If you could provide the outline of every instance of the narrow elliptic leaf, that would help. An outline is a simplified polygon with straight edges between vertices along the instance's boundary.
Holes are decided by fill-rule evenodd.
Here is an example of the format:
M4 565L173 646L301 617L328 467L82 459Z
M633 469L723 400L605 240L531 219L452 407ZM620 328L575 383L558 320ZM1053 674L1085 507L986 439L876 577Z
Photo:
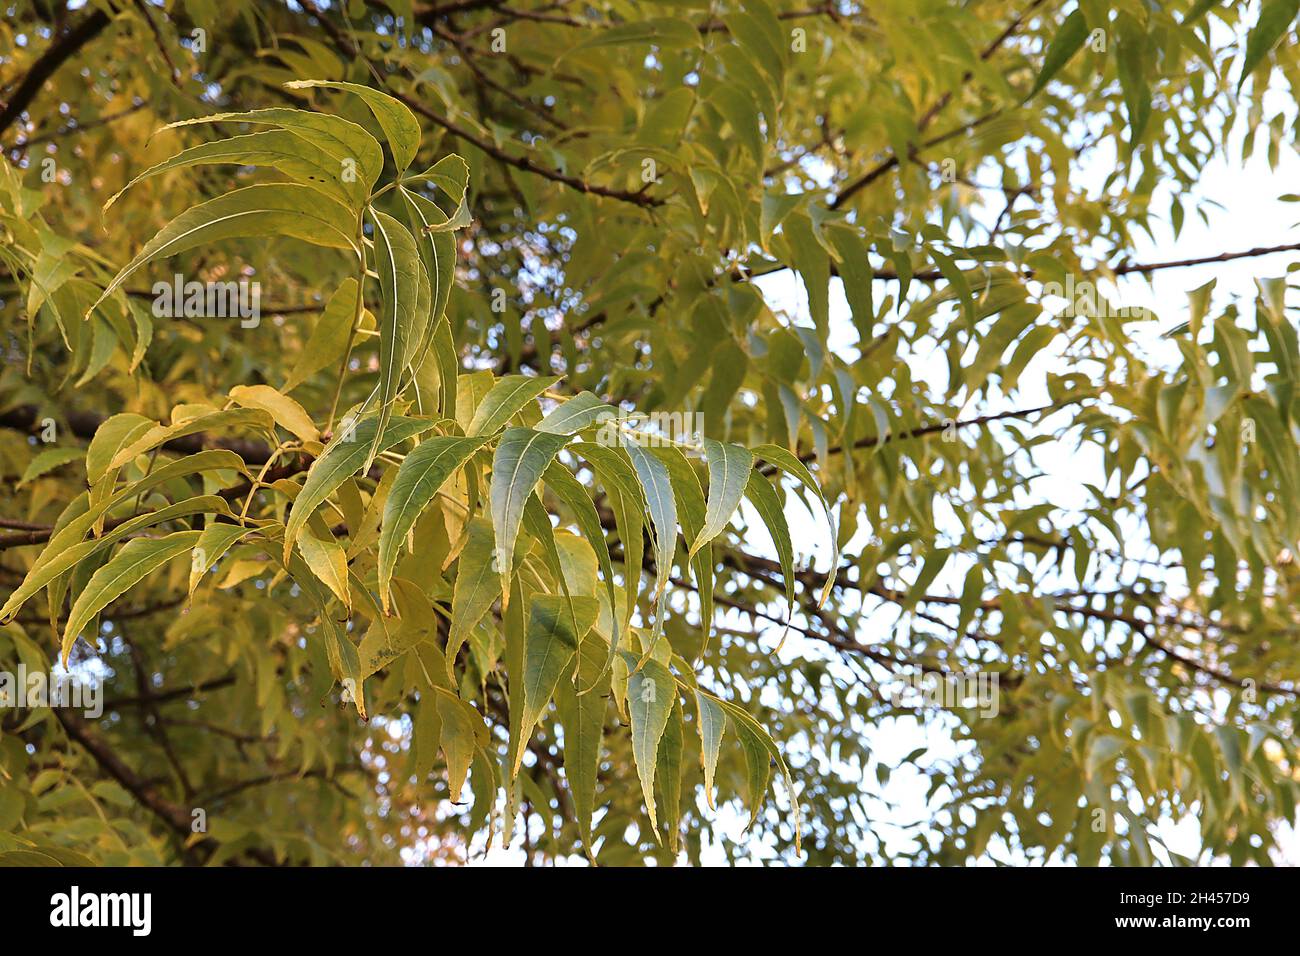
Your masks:
M1125 749L1125 741L1118 737L1104 734L1093 737L1089 745L1085 765L1085 776L1090 779L1104 766L1112 760Z
M830 507L821 489L805 465L788 450L777 445L765 444L754 448L753 452L755 456L799 479L804 486L815 495L822 505L830 529L832 549L832 563L818 600L818 607L823 607L832 590L838 570L840 555L838 544L838 534Z
M637 670L638 659L624 650L621 654L629 669L627 699L631 725L633 752L646 808L658 840L658 824L654 791L654 784L659 746L673 706L676 700L676 686L671 671L656 659L645 659Z
M156 258L166 257L225 239L261 236L285 236L328 248L357 250L354 243L355 216L343 205L306 186L286 183L270 183L244 187L195 206L182 213L156 234L132 260L114 278L88 312L93 311L143 265Z
M600 640L590 637L582 643L578 659L577 688L571 680L561 680L556 688L555 697L560 722L563 729L565 777L573 800L576 819L588 856L594 852L592 846L591 824L594 808L604 725L609 703L610 671L602 666L603 652ZM579 694L578 687L591 689L588 693Z
M1300 0L1263 0L1259 19L1248 35L1246 51L1237 87L1238 91L1267 54L1277 45L1300 13Z
M281 389L285 393L290 392L312 375L324 368L337 369L348 346L357 307L358 283L354 277L347 277L330 298L312 330L310 336Z
M340 199L356 210L365 198L356 180L350 183L339 176L340 168L336 160L304 138L286 130L275 129L204 143L190 147L140 173L106 202L103 208L105 212L130 188L140 182L171 170L202 165L227 164L276 168L300 184L317 189L332 198Z
M540 431L562 434L571 434L598 422L616 416L617 410L612 406L602 402L599 398L589 391L583 391L550 411L535 428Z
M682 782L682 762L684 730L681 706L674 692L672 705L659 746L656 761L656 780L663 802L659 809L668 838L668 849L675 854L678 850L681 826L680 813Z
M430 181L434 183L458 206L463 201L469 181L469 167L463 158L456 154L449 154L421 173L409 175L405 178L408 182Z
M437 205L426 198L403 187L398 187L409 211L411 227L431 285L431 307L424 326L423 339L432 342L434 348L439 346L432 333L439 323L445 321L445 310L454 280L456 249L454 237L448 232L433 232L431 228L448 223L447 217Z
M766 790L771 767L774 763L784 780L790 801L796 852L801 848L802 818L801 809L790 772L776 744L761 724L742 708L732 703L715 698L711 698L728 714L730 725L736 732L741 742L748 766L752 805L751 810L751 824L761 808L762 797Z
M569 439L566 435L549 434L522 427L510 427L500 438L494 456L490 488L490 509L496 537L497 564L502 576L503 599L508 601L506 589L511 573L514 548L527 500L546 468Z
M346 91L362 99L370 109L382 129L387 140L399 175L407 169L418 151L421 139L421 132L419 124L411 110L403 103L390 95L371 88L351 83L320 80L297 80L285 84L286 88L295 89L322 87Z
M192 125L212 123L245 123L256 126L279 126L328 154L336 163L336 176L345 183L354 179L361 197L368 197L383 167L383 153L378 141L362 127L341 117L325 113L280 107L233 113L219 113L176 122L164 127L160 131Z
M623 574L625 600L618 630L619 634L625 633L639 598L644 545L643 538L645 503L635 471L623 450L584 442L571 446L571 450L580 455L590 463L614 511L616 528L624 550ZM610 667L618 648L618 641L611 641L606 667Z
M474 628L501 594L501 574L495 562L495 542L492 524L486 517L475 517L468 523L466 544L461 551L453 589L451 621L446 656L449 673L461 648Z
M28 577L45 563L57 560L63 550L81 541L104 516L128 499L143 496L146 492L177 478L209 471L230 470L246 476L247 472L243 460L232 451L214 449L200 452L155 468L139 480L115 491L111 496L94 503L85 511L58 528L34 563ZM222 499L219 510L228 515L229 508Z
M722 742L726 727L726 714L720 704L710 697L697 691L696 698L698 709L698 731L701 742L701 759L703 770L705 794L709 807L716 810L714 795L714 783Z
M794 572L792 540L780 496L769 480L757 471L750 471L745 494L758 512L772 538L781 566L787 606L787 622L793 609L794 593Z
M558 376L505 375L499 379L478 405L466 431L467 435L489 435L506 425L513 416L544 391L560 380Z
M378 560L379 587L384 610L388 611L389 583L404 539L419 516L438 493L444 484L486 441L484 437L434 436L423 440L402 462L385 504L379 541Z
M120 450L136 440L141 435L158 424L154 421L138 414L126 412L113 415L100 424L91 440L86 453L87 480L90 485L95 485L108 473L110 465Z
M228 428L243 427L269 428L273 420L270 414L259 408L230 408L182 420L171 425L157 424L139 434L117 451L108 465L106 474L120 468L136 457L177 439L200 433L209 433Z
M345 549L329 534L328 527L315 530L311 529L297 538L296 544L308 568L340 601L351 614L351 597L348 579L348 565Z
M286 561L297 536L311 515L344 481L360 471L372 447L381 452L434 427L435 421L398 417L390 418L381 438L377 439L378 423L373 415L351 426L342 428L322 454L312 465L301 491L295 499L286 527L284 549Z
M482 719L472 706L448 693L435 691L437 699L437 710L440 721L440 743L447 765L449 789L448 799L458 804L474 753L476 742L476 725L482 725Z
M256 529L235 524L215 523L203 529L193 549L188 594L192 596L201 579L221 558L236 543Z
M709 487L704 526L691 546L689 556L693 557L700 548L721 533L729 523L743 496L753 464L753 454L747 449L734 444L726 444L704 437L703 444L709 471Z
M1082 47L1087 38L1088 30L1086 19L1082 8L1076 8L1064 21L1051 41L1044 56L1043 65L1029 95L1031 97L1040 91L1065 65Z
M130 541L93 575L72 606L62 639L61 655L63 666L67 667L70 650L85 625L109 604L153 571L180 555L188 553L198 541L201 531L181 531L157 539L139 538Z
M192 497L154 512L138 515L104 532L101 536L83 541L79 539L90 526L57 541L53 539L41 553L18 588L11 594L0 612L0 623L5 623L20 609L22 605L42 588L86 559L94 556L104 549L135 532L170 520L195 514L212 513L230 515L224 499L214 495ZM78 520L85 521L84 515Z
M320 433L307 412L297 401L266 385L235 386L229 393L231 400L244 407L261 409L269 414L280 425L304 442L320 441Z
M656 640L662 632L668 581L671 574L678 525L675 499L668 470L658 458L636 444L630 443L624 446L642 487L653 528L656 584L655 591L656 602L654 633Z
M684 542L695 540L705 526L706 500L704 487L697 472L681 448L673 445L653 448L652 452L668 469ZM704 639L699 653L703 654L711 634L714 603L714 572L712 547L706 542L687 562L694 577L700 604L700 618Z
M71 462L81 460L85 457L85 453L80 447L55 447L44 449L34 456L24 471L18 483L17 488L21 488L25 485L55 469Z
M382 434L400 387L407 360L409 343L420 330L416 327L422 320L417 311L421 267L414 239L405 226L386 214L372 210L371 216L374 227L374 241L375 263L383 306L379 327L380 336L379 401L379 428L375 436ZM367 466L380 449L373 446L366 461Z
M524 644L521 740L527 741L575 654L582 639L595 623L600 608L595 598L573 597L572 604L580 633L574 630L569 603L565 598L551 595L539 595L531 600ZM516 754L512 772L517 773L523 750L522 745Z
M613 624L612 644L615 651L621 642L622 635L627 623L618 616L613 567L605 534L589 490L561 463L554 461L546 469L543 476L545 482L574 514L579 529L589 545L593 548L604 581ZM606 653L607 663L599 672L603 674L610 664Z

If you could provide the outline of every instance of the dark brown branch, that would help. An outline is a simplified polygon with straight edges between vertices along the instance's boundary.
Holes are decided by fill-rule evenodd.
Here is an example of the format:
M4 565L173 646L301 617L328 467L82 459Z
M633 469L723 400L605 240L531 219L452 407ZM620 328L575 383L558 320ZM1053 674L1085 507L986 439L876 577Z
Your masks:
M44 84L64 63L104 29L109 24L109 16L100 9L95 9L80 20L68 30L57 37L34 63L0 111L0 134L4 133L28 107L38 94Z

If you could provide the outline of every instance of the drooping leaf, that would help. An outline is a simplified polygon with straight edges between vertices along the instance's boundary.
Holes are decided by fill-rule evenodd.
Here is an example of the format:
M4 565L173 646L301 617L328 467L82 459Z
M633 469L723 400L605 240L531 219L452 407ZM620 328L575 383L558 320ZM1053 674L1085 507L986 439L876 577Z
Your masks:
M227 239L266 236L286 236L323 247L355 251L355 218L347 208L309 187L290 183L273 183L247 186L192 207L178 216L156 234L112 280L92 307L91 312L148 261Z
M380 438L377 418L371 416L341 430L311 467L301 491L295 499L293 508L286 526L284 550L286 559L295 540L310 516L344 481L358 472L368 457L372 447L380 453L435 426L434 421L395 416L390 418Z
M753 454L747 449L734 444L725 444L705 437L703 445L709 469L709 487L704 526L691 545L689 554L691 558L707 543L717 537L730 521L743 496L753 464Z
M528 739L574 657L581 640L594 624L598 611L597 602L593 598L573 597L572 606L576 613L579 633L574 630L569 604L565 599L548 595L538 595L530 604L527 627L525 634L522 682L522 740ZM523 750L522 745L516 754L512 771L517 773Z
M176 557L188 553L198 541L201 531L179 531L158 539L138 538L130 541L93 575L72 606L63 635L61 647L62 664L66 667L71 648L87 623L112 602L153 571L163 566Z
M568 436L550 434L519 426L507 429L501 437L494 453L490 491L490 508L496 539L497 564L502 576L503 589L507 587L512 568L514 547L527 500L548 465L568 440ZM507 591L502 594L508 602Z
M343 90L362 99L370 109L383 131L388 142L399 174L404 172L417 154L422 136L419 124L411 110L404 103L390 95L371 88L352 83L322 80L298 80L284 84L288 89L300 89L318 87Z
M506 425L513 416L544 391L560 380L558 376L507 375L500 378L479 404L466 430L467 435L489 435ZM539 427L539 431L553 431Z
M487 441L485 437L434 436L423 440L402 462L385 504L378 553L379 587L384 609L388 610L388 586L403 541L416 520L455 472Z
M621 655L629 668L627 693L628 709L631 721L633 754L647 812L658 839L658 823L654 787L659 747L672 709L676 701L676 685L671 673L662 663L653 659L646 659L637 671L638 660L634 655L624 651Z

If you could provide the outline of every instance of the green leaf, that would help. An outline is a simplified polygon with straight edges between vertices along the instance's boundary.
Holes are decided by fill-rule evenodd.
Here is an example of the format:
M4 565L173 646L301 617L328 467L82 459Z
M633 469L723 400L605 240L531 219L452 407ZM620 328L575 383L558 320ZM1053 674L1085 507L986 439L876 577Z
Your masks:
M230 164L275 168L300 184L318 190L328 197L346 202L353 210L359 210L367 198L368 190L357 178L350 182L340 177L340 165L337 160L299 135L284 129L275 129L204 143L190 147L138 174L104 204L103 211L107 212L126 191L140 182L171 170L202 165Z
M463 158L456 154L449 154L421 173L409 175L403 179L408 182L432 181L458 206L463 202L469 180L469 167Z
M403 461L385 502L378 554L378 574L379 588L384 610L388 610L389 584L403 541L419 516L457 470L487 441L486 437L433 436L421 442Z
M572 597L572 605L577 617L578 630L574 629L566 598L541 594L531 601L524 645L521 740L526 741L539 721L563 674L567 671L582 639L595 623L599 605L594 598ZM524 749L521 745L515 755L512 773L517 773Z
M312 528L297 538L296 544L308 568L343 604L349 615L351 614L351 596L348 581L348 564L345 550L333 537L321 521L321 528Z
M621 642L626 623L618 616L613 567L604 531L597 511L587 489L561 463L552 461L543 474L544 481L569 508L574 514L579 530L594 550L601 574L604 579L613 627L611 645L614 652ZM602 674L608 669L612 654L612 650L605 666L598 672Z
M681 824L680 819L682 780L683 728L682 708L674 692L672 706L659 745L656 760L656 777L663 804L659 807L663 820L663 827L667 832L669 850L676 855L679 848Z
M354 316L357 307L358 285L355 278L347 277L339 286L327 303L323 312L312 329L310 336L281 389L285 393L290 392L308 378L326 367L338 368L350 341Z
M45 449L36 454L29 463L23 473L16 487L21 488L25 485L55 469L71 462L81 460L85 455L82 449L70 447L54 447Z
M64 527L74 529L69 533L55 535L41 553L23 581L0 610L0 623L8 622L27 600L56 578L120 540L139 530L177 518L202 513L230 513L224 500L217 496L196 496L156 511L136 516L90 540L80 540L90 526L85 515ZM133 492L127 491L116 498L117 503L131 496ZM235 457L231 452L219 452L224 456Z
M752 449L755 456L799 479L804 486L815 495L822 505L831 533L831 540L833 553L831 567L818 599L818 608L823 607L831 592L838 570L840 555L838 544L838 536L830 506L816 481L803 463L786 449L776 445L765 444Z
M456 251L455 239L450 232L451 225L445 213L432 201L402 186L399 190L408 208L413 233L430 279L432 307L425 328L426 337L444 316L448 299L453 286Z
M601 745L610 689L610 670L601 664L603 656L597 639L589 637L581 644L582 652L577 655L577 683L590 691L579 695L573 681L561 680L554 693L559 719L563 730L565 778L573 798L576 820L588 855L593 854L591 827L600 761Z
M745 493L758 512L772 538L781 566L787 605L787 624L793 610L794 598L794 573L792 541L782 502L776 490L768 479L756 471L750 471Z
M288 108L270 108L243 112L211 114L170 124L158 132L192 125L214 123L244 123L256 125L281 127L323 151L335 161L335 175L346 182L351 168L361 196L368 197L383 168L383 157L380 145L364 128L341 117L324 113Z
M1249 34L1242 68L1237 87L1238 92L1246 80L1282 38L1300 13L1300 0L1263 0L1259 19Z
M114 278L88 312L93 311L143 265L156 258L169 257L194 248L235 237L285 236L328 248L347 249L359 254L354 242L355 216L343 205L306 186L284 183L250 185L192 207L174 219L154 236L134 258Z
M654 788L658 751L671 711L676 701L676 685L670 670L657 660L646 659L637 671L638 659L628 652L620 652L630 671L628 681L627 700L632 732L633 754L642 789L645 805L658 840L658 826Z
M1089 743L1085 768L1085 776L1090 779L1095 776L1098 770L1115 758L1125 749L1126 743L1123 739L1110 735L1095 735Z
M558 59L556 64L580 51L609 46L621 46L625 45L644 46L653 45L668 49L698 47L701 42L699 30L689 21L676 18L657 18L653 17L620 24L594 32L594 35L571 48Z
M120 450L136 440L142 434L158 424L142 415L127 412L113 415L100 424L90 442L86 455L87 480L90 485L95 485L108 473L110 465Z
M600 401L598 397L588 391L583 391L557 406L544 416L540 423L536 426L537 430L559 434L572 434L600 421L613 417L618 413L614 407Z
M456 698L447 691L434 691L437 701L437 710L440 721L440 743L447 765L449 789L448 799L458 804L476 747L476 742L483 724L481 717L471 705Z
M407 228L390 216L372 209L371 216L374 227L374 248L383 308L379 326L380 335L379 402L379 425L375 436L382 434L400 388L402 376L410 359L409 347L420 330L417 325L422 321L417 309L421 265L414 240ZM366 469L380 450L376 444L371 449L365 464Z
M626 632L631 616L635 610L639 595L643 556L644 499L635 472L625 454L616 449L586 442L573 445L571 449L589 462L602 486L614 513L617 533L623 544L624 556L623 566L624 594L623 614L616 623L617 639L611 641L606 669L612 665L622 635ZM619 618L616 606L611 613Z
M709 487L704 526L690 548L689 556L694 557L701 547L719 535L730 522L744 494L753 464L753 454L747 449L735 444L724 444L708 438L702 440L709 471Z
M105 607L152 572L176 557L189 552L202 536L200 531L181 531L157 539L139 538L127 542L120 551L93 575L72 606L62 639L61 656L63 666L67 666L70 651L82 629Z
M238 455L226 450L208 450L155 468L138 481L114 492L108 497L92 504L88 509L57 529L29 571L28 580L48 563L61 561L61 552L81 541L100 519L128 499L137 496L179 477L215 470L233 470L246 475L244 463ZM229 515L229 510L224 501L209 495L204 501L214 502L211 510ZM147 516L139 516L114 529L115 533ZM8 617L7 612L0 610L0 621ZM23 586L11 597L11 601L26 588Z
M478 405L466 431L467 435L489 435L506 425L513 416L539 395L561 379L557 376L506 375L501 377Z
M382 129L387 140L399 175L407 169L418 151L421 139L421 129L415 116L405 104L388 94L358 84L320 80L299 80L286 83L286 88L295 89L321 87L346 91L362 99L369 108Z
M1037 94L1065 65L1082 47L1087 38L1088 30L1085 17L1081 9L1076 9L1065 20L1051 41L1045 54L1043 65L1027 99Z
M150 428L141 432L132 432L132 439L117 450L108 465L105 474L112 473L141 455L160 447L168 442L191 435L234 427L253 427L270 429L273 419L267 412L256 408L234 408L201 414L191 418L184 417L171 425L151 424Z
M287 561L293 543L312 513L347 479L360 470L373 446L380 453L435 426L436 422L397 416L390 419L380 439L375 439L378 432L378 420L372 416L364 419L350 428L342 428L310 469L301 491L295 499L285 531L284 554Z
M486 517L473 517L466 529L467 539L458 559L458 566L453 588L451 621L446 653L449 675L461 647L501 593L501 575L495 564L495 549L492 523Z
M762 797L766 790L772 763L779 770L789 793L796 850L798 852L801 845L802 818L800 806L789 770L775 743L759 722L737 705L715 698L731 719L731 725L736 731L742 745L748 768L751 802L751 826L760 809Z
M550 434L516 426L506 430L499 441L494 456L490 488L490 509L496 536L497 565L502 577L503 597L508 602L507 589L511 574L514 548L526 502L547 466L568 440L568 436Z
M719 757L727 720L725 711L718 702L709 696L697 690L696 697L698 712L698 724L697 729L701 742L701 757L704 779L705 796L710 808L715 810L714 785Z
M214 523L203 529L194 547L188 591L191 598L203 575L210 571L226 552L237 542L255 530L238 524Z
M642 487L652 524L656 570L654 637L651 647L662 631L668 580L671 574L678 525L675 499L668 470L662 462L636 444L630 443L624 446Z

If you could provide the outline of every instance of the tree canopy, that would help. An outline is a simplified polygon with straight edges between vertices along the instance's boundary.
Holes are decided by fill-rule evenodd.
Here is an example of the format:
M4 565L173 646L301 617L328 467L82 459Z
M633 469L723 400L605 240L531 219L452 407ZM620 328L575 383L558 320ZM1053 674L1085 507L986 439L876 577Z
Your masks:
M462 862L508 845L524 860L587 859L601 865L750 860L808 865L1003 860L1128 864L1192 862L1160 843L1163 822L1198 820L1201 857L1270 863L1280 825L1296 821L1300 574L1300 353L1282 238L1194 260L1139 259L1134 248L1232 201L1197 189L1207 163L1294 148L1298 1L1116 0L449 0L135 0L12 0L0 29L0 309L6 361L0 374L0 673L72 677L101 691L94 709L0 685L0 862L194 864ZM1124 307L1122 280L1185 271L1190 295L1153 313ZM928 782L900 839L885 839L886 785L903 768ZM1227 260L1259 260L1256 295L1216 292L1215 266ZM911 732L920 745L900 759L876 742ZM1047 477L1048 455L1073 456L1078 468Z

